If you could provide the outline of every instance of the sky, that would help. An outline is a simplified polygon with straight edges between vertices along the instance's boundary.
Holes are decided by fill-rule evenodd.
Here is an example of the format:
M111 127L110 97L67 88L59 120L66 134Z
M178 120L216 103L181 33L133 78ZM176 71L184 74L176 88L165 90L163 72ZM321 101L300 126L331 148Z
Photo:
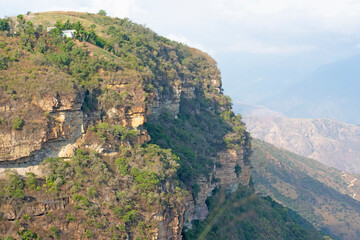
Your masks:
M262 82L266 89L267 84L273 83L273 88L278 89L300 79L302 75L315 69L321 65L360 53L360 0L186 0L179 1L171 0L64 0L60 1L50 0L18 0L14 1L0 0L0 17L13 16L29 11L34 12L57 10L65 10L82 11L96 13L101 9L105 10L110 17L127 17L136 22L147 26L156 32L173 40L179 41L207 52L217 61L222 72L224 89L234 100L255 101L260 99L264 94L242 98L238 95L245 96L248 89Z

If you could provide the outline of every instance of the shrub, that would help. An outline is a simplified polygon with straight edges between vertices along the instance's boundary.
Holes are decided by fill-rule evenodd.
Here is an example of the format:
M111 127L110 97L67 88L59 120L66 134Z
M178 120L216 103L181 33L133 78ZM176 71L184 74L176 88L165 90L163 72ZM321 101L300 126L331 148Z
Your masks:
M87 229L86 231L86 235L87 239L93 239L95 236L93 232L91 230Z
M23 190L24 186L24 183L22 179L18 175L11 173L8 176L9 179L7 181L3 190L5 194L5 196L19 198L23 198L24 196Z
M83 206L88 207L91 205L90 201L86 198L83 196L78 194L74 194L73 197L73 199L77 202L81 203Z
M124 175L128 174L128 165L124 159L122 158L118 158L115 160L115 164L117 167L117 169L119 173L122 176L126 176Z
M131 130L125 133L125 134L121 136L121 140L124 141L132 141L137 138L138 132L135 130Z
M66 216L66 220L71 221L75 221L75 217L70 214L67 214Z
M8 58L1 55L0 56L0 70L6 70L8 67Z
M3 49L7 46L7 42L0 42L0 48ZM0 21L1 21L1 20L0 19ZM1 23L0 22L0 24L1 24Z
M20 117L16 117L13 121L12 128L15 130L21 130L24 124L24 122Z
M131 169L130 174L130 175L134 177L134 180L137 185L136 184L136 188L143 192L146 191L151 191L155 190L156 186L158 186L160 181L159 180L158 176L153 172L148 171L144 170L140 170L135 167Z
M95 188L93 187L89 187L85 190L87 190L87 196L90 198L92 198L96 196L97 192Z
M26 182L27 186L31 189L38 190L37 183L36 175L34 173L28 172L27 174L26 172L27 179L26 177Z
M23 237L20 239L27 240L31 240L40 239L40 236L39 236L35 233L30 230L22 229L23 230L19 230L19 232L18 232L21 237Z
M58 238L60 238L60 230L58 230L55 226L51 226L53 227L49 227L51 228L49 229L53 237Z

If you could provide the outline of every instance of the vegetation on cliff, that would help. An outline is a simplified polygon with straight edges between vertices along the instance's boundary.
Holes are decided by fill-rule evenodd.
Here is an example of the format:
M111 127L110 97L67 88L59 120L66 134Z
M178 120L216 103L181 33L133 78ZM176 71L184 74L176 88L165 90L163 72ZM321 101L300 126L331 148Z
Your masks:
M160 36L150 30L127 19L112 18L102 15L68 12L51 12L6 19L1 20L0 49L0 132L10 140L6 144L1 142L0 160L7 162L30 159L37 154L41 157L49 153L64 150L63 158L52 157L42 161L40 176L29 173L25 178L11 171L0 183L1 213L0 232L2 236L26 239L48 238L73 239L158 239L181 238L186 200L196 202L196 197L200 189L199 180L204 179L212 186L221 181L214 176L214 170L224 168L218 160L220 153L225 152L243 163L243 167L250 168L250 138L240 117L232 112L230 99L222 94L220 73L216 66L216 62L206 54ZM244 171L240 165L234 165L223 174L234 176L233 186L237 186ZM38 145L14 157L15 147L25 142L30 145L37 141ZM221 201L221 197L210 202L210 216ZM73 38L64 37L61 31L70 29L76 30ZM236 201L247 195L249 190L240 190L235 193ZM276 204L267 202L266 209ZM75 129L80 129L79 135L74 135Z
M84 239L95 239L100 237L108 239L150 239L159 223L156 219L151 218L151 214L157 214L174 209L181 205L187 193L180 189L176 180L176 172L179 166L179 159L168 150L162 149L155 145L150 145L121 147L115 155L107 156L86 148L78 149L69 162L59 158L49 158L42 163L46 174L45 179L37 178L33 173L23 178L12 172L8 172L8 179L0 182L1 189L0 193L2 212L18 214L13 216L1 216L16 222L2 221L0 232L9 236L19 236L24 238L26 231L31 231L43 239L52 238L56 228L56 238L67 239L71 238Z
M222 151L228 148L227 136L233 131L233 125L238 124L238 133L237 138L232 139L230 142L240 148L244 148L249 141L249 135L245 130L244 126L241 122L240 116L231 115L233 122L225 120L217 111L222 111L219 109L212 111L208 110L211 103L203 99L188 100L182 99L180 106L179 117L176 119L165 113L160 118L154 119L150 118L146 126L147 129L152 138L151 142L155 143L164 148L171 148L176 155L180 157L180 167L178 172L179 178L186 186L191 188L195 197L198 190L197 179L201 176L206 176L210 182L219 181L212 176L210 180L210 176L216 163L215 159L218 157L218 152ZM249 151L245 157L249 157L250 151ZM198 110L197 114L194 110Z
M196 180L199 176L209 176L215 163L217 151L229 147L230 142L242 148L249 139L240 118L230 111L230 99L221 94L220 76L214 61L204 53L159 36L150 30L128 20L90 14L74 13L44 13L30 16L20 16L3 20L8 27L2 29L0 54L2 63L0 89L2 96L0 100L1 106L5 106L2 116L0 129L5 133L17 130L16 134L36 139L59 124L58 109L71 110L74 103L82 103L81 110L90 117L87 123L89 127L73 157L69 160L50 158L43 161L45 179L31 174L25 178L10 172L7 180L1 181L3 224L2 235L13 223L5 220L16 220L17 224L7 234L11 236L22 236L65 238L72 234L79 238L95 238L100 235L109 238L129 238L148 239L156 233L160 221L169 221L162 224L173 224L170 216L180 217L184 210L184 199L188 194L186 190L197 192ZM191 100L181 97L179 114L175 120L172 113L164 111L158 121L166 131L171 128L174 133L166 137L155 121L150 120L147 126L154 143L161 145L142 145L141 134L145 131L126 117L132 112L141 110L145 114L154 97L171 99L175 93L174 87L179 85L194 89L195 99ZM74 38L62 37L62 30L76 29ZM224 139L230 132L239 133L237 138L231 137L226 143ZM42 103L48 96L52 101L48 107ZM10 158L11 152L1 155L5 159ZM181 232L181 222L174 225ZM66 101L73 101L69 106L65 106ZM161 141L168 139L168 146ZM109 114L115 110L118 114Z

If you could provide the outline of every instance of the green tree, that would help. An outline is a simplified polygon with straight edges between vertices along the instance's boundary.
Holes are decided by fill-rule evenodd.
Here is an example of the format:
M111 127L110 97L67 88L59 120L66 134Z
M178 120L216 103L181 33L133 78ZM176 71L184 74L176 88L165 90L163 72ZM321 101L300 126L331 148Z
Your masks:
M17 14L17 19L19 23L24 23L24 16L20 14L18 16Z
M9 173L7 177L8 177L8 179L3 189L3 194L8 197L17 198L23 198L24 194L23 195L24 182L17 174Z
M10 29L10 27L8 21L4 19L0 19L0 31L9 31Z
M104 16L108 15L107 14L105 10L99 10L98 15Z

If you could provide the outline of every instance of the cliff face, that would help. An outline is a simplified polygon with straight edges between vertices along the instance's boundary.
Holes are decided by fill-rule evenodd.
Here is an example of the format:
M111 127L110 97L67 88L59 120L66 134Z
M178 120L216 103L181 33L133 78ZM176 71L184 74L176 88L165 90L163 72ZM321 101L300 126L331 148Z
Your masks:
M0 132L0 161L4 164L10 163L33 162L39 162L48 157L70 157L73 153L68 153L67 149L69 149L68 144L73 145L85 131L84 120L85 115L81 109L84 99L83 94L79 93L79 96L66 97L62 97L58 95L46 97L42 99L34 100L29 103L17 104L2 107L1 115L10 117L15 113L21 111L27 112L33 116L26 120L32 123L26 123L21 131L9 128Z
M186 227L191 228L193 220L205 220L208 214L208 208L205 202L208 197L211 196L214 189L221 186L226 188L233 192L236 190L239 184L248 186L250 181L251 169L250 159L249 159L251 148L249 142L246 142L238 148L223 149L219 146L213 145L215 153L211 158L214 160L209 176L200 175L195 181L198 188L196 196L190 195L185 203L184 222ZM203 94L209 89L216 94L215 98L223 96L221 86L221 78L220 73L216 66L215 62L211 61L211 73L207 79L203 79L203 82L197 85L189 84L185 79L179 79L180 84L177 83L172 86L172 94L164 95L156 91L154 101L150 103L151 114L149 115L151 124L167 125L160 119L162 113L169 114L171 119L165 120L168 122L173 121L179 117L182 118L181 106L186 104L185 102L195 103L189 109L194 115L201 114L205 112L215 113L213 106L207 106L206 110L201 107L199 102L204 98ZM154 142L162 146L161 141ZM163 147L171 147L168 144Z
M5 69L1 70L3 81L0 90L0 171L6 191L2 192L1 214L6 223L1 231L12 225L8 221L24 219L24 229L17 229L19 236L32 228L40 237L50 233L65 239L70 236L81 240L84 236L108 239L111 234L128 239L143 237L154 239L181 239L184 225L191 227L192 220L205 219L209 213L205 201L219 185L234 192L239 184L248 185L250 180L250 147L249 138L239 117L232 113L229 99L222 94L220 73L214 60L202 52L162 38L148 30L127 21L76 13L45 13L32 18L36 25L51 15L61 19L72 18L81 22L85 17L92 21L96 18L97 31L93 40L84 41L80 34L76 40L54 40L57 33L36 32L34 36L28 33L29 25L19 22L24 34L37 39L29 45L34 49L22 52L17 60L9 63ZM11 49L16 50L19 36L1 36ZM18 86L17 81L30 81L33 87L26 90ZM8 50L0 49L0 54L8 54ZM22 177L7 171L16 170ZM39 43L48 44L45 51ZM89 231L95 224L99 229ZM36 172L38 179L28 172ZM21 123L15 126L17 119L21 119ZM59 220L51 219L51 213ZM113 230L105 233L104 228ZM12 76L13 70L18 75ZM72 217L74 211L77 216Z
M220 187L224 187L233 193L237 189L240 184L245 186L249 186L251 172L250 164L244 160L244 152L242 151L229 150L229 151L219 153L219 158L215 160L217 161L217 165L222 167L214 167L214 170L211 174L213 179L217 179L217 182L213 182L204 177L199 178L197 182L199 187L199 191L198 195L194 199L191 195L186 203L185 220L185 226L192 229L192 220L202 220L206 219L209 213L208 207L206 203L205 203L208 197L211 196L214 189ZM237 165L243 170L238 175L235 171Z

